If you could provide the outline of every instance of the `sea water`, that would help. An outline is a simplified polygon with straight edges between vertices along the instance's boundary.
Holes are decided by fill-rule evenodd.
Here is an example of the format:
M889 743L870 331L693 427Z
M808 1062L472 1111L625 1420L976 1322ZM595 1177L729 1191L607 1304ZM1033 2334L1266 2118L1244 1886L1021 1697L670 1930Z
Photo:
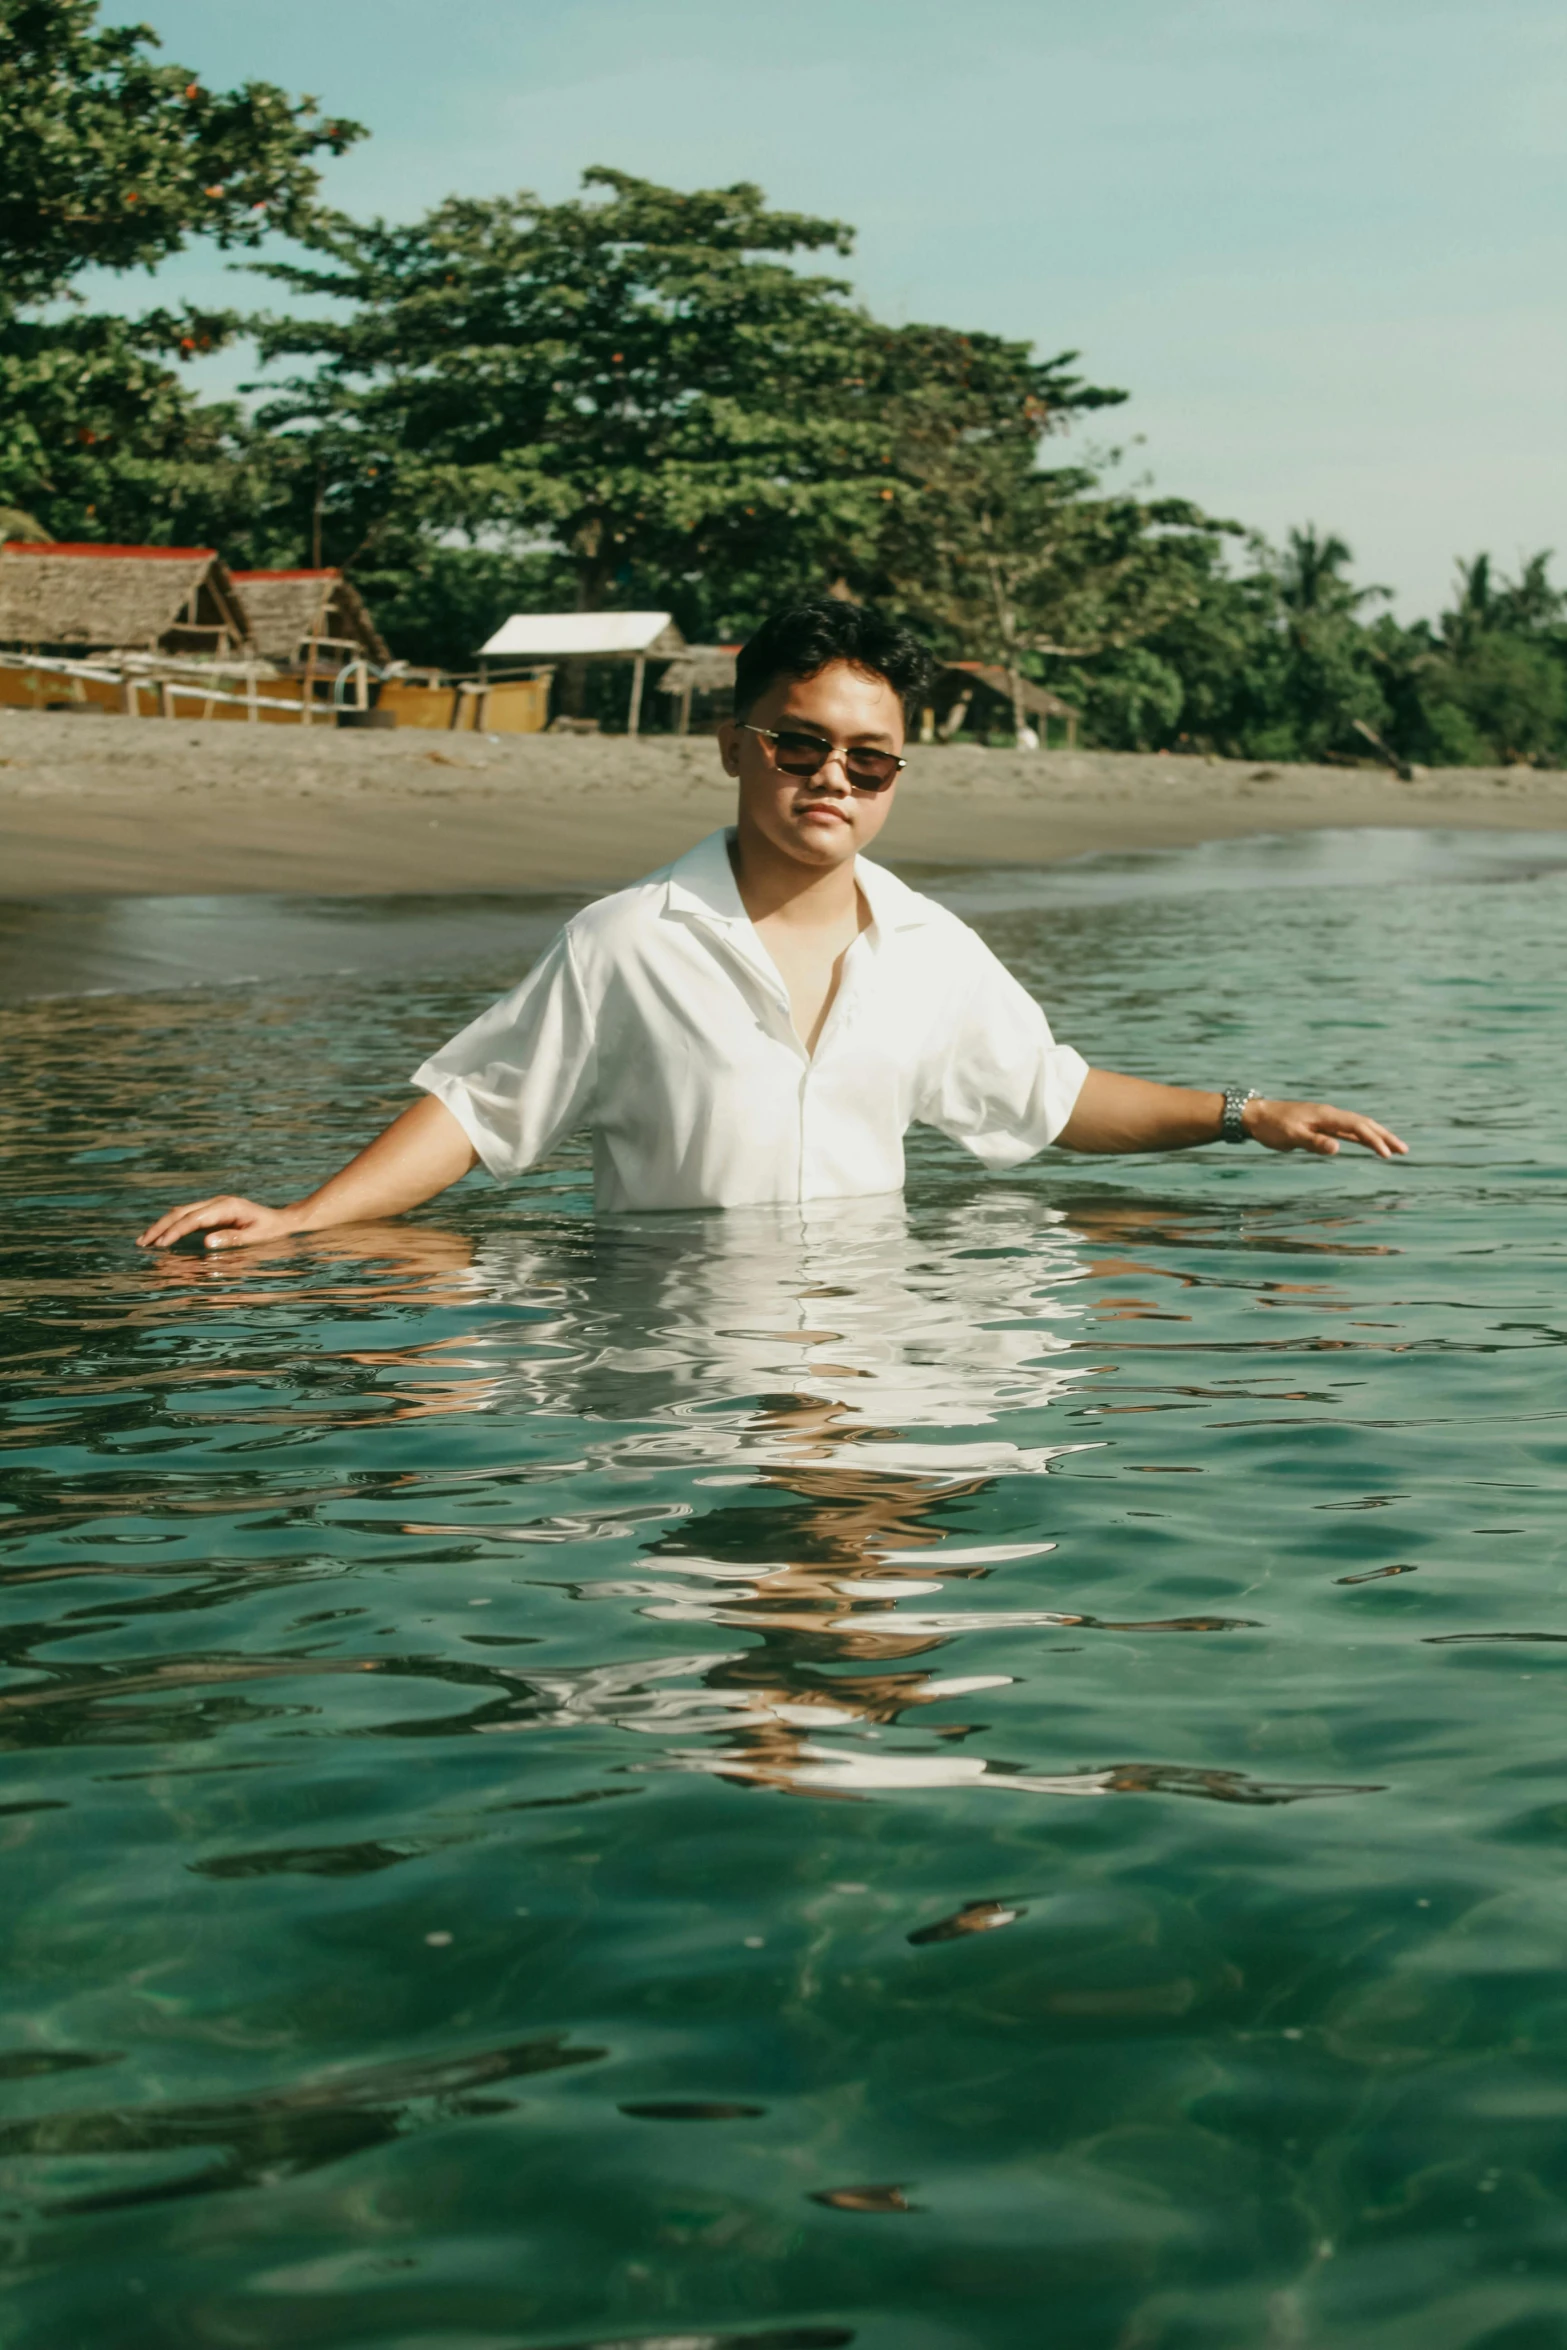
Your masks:
M1410 1140L1407 1162L1213 1149L1150 1160L1049 1157L998 1178L916 1134L905 1199L594 1222L581 1142L510 1190L474 1179L407 1222L221 1259L137 1256L130 1235L167 1203L222 1187L289 1196L398 1106L404 1072L525 966L558 910L496 900L330 908L252 901L10 909L8 974L98 989L15 1004L6 1019L4 1518L0 1518L0 2335L9 2350L667 2350L1091 2346L1112 2350L1538 2350L1567 2341L1567 1310L1567 841L1342 834L1011 874L934 876L1093 1060L1171 1079L1330 1097L1373 1110Z

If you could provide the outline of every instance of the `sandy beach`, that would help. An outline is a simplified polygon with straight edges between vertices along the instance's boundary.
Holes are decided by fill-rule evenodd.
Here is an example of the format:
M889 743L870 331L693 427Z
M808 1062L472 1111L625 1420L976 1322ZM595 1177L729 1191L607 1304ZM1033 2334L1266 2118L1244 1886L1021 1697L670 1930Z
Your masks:
M734 797L711 738L582 739L258 728L0 712L0 895L271 892L344 894L605 889L653 868L726 819ZM1407 784L1382 771L1088 752L1025 754L946 747L915 750L879 853L894 864L1041 864L1100 850L1170 847L1248 834L1338 826L1567 828L1567 773L1518 768L1438 770Z

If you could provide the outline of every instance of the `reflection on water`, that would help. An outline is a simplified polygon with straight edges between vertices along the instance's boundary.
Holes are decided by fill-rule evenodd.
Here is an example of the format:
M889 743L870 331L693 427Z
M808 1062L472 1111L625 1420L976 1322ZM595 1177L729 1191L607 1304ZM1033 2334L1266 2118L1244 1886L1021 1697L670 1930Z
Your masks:
M654 1461L690 1472L691 1501L640 1547L651 1576L571 1585L574 1597L629 1607L648 1620L752 1635L730 1655L608 1661L552 1684L529 1677L526 1720L603 1718L659 1737L662 1767L706 1770L736 1780L847 1792L984 1775L987 1764L940 1752L909 1759L822 1747L823 1733L900 1722L913 1707L1006 1685L1008 1676L953 1676L908 1666L945 1644L928 1623L905 1621L904 1602L933 1600L1006 1560L1041 1555L1054 1544L944 1545L942 1519L999 1475L1040 1475L1056 1451L1002 1432L1037 1416L1068 1384L1069 1287L1079 1266L1056 1215L1000 1195L962 1204L914 1239L902 1198L713 1217L630 1220L604 1235L589 1315L578 1323L539 1250L510 1240L477 1253L475 1276L514 1295L558 1295L553 1352L532 1367L530 1401L585 1424L642 1422L616 1449L619 1463ZM556 1541L592 1531L537 1521L507 1528L507 1539ZM678 1737L717 1729L723 1744L686 1748Z
M1275 892L1265 938L1190 895L998 916L989 933L1098 1057L1194 1078L1219 1068L1369 1097L1417 1140L1409 1165L1307 1167L1242 1153L977 1175L942 1144L917 1140L908 1200L593 1222L577 1145L511 1193L473 1182L418 1220L223 1258L138 1259L127 1245L153 1201L223 1180L292 1187L396 1101L389 1082L504 976L482 958L443 974L33 1005L12 1023L0 1567L0 1841L7 1863L0 2059L0 2234L11 2344L572 2345L1035 2343L1044 2296L1074 2345L1528 2343L1567 2323L1556 2067L1567 1789L1553 1684L1567 1636L1561 1598L1561 883L1427 880L1419 860L1368 943L1359 915L1319 891Z

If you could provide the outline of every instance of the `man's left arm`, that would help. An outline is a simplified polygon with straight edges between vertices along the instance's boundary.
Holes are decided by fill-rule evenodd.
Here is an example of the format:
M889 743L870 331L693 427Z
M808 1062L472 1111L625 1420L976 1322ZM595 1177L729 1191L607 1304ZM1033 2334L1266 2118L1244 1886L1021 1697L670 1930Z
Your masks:
M1083 1083L1068 1122L1055 1138L1058 1147L1091 1154L1168 1150L1214 1143L1223 1139L1224 1093L1168 1086L1092 1067ZM1251 1095L1240 1114L1249 1138L1277 1151L1306 1150L1325 1156L1336 1155L1343 1141L1353 1142L1385 1159L1406 1154L1408 1146L1377 1119L1322 1103L1276 1100Z

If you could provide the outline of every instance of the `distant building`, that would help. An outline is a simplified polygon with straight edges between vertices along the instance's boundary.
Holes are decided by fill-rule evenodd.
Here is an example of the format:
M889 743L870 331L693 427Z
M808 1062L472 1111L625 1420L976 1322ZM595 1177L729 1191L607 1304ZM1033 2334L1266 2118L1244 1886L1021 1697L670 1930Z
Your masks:
M685 649L684 637L668 612L570 612L511 615L480 649L481 658L553 662L568 658L669 658Z
M359 592L335 569L237 571L231 576L244 601L257 653L279 666L335 670L351 660L367 658L379 666L387 664L390 655Z
M658 691L677 700L675 732L682 736L691 731L694 699L698 704L698 731L710 732L732 716L738 645L688 645L668 663L658 683Z
M953 740L963 727L975 705L974 714L988 725L1012 723L1013 691L1010 673L1002 666L973 661L940 664L932 682L931 703L940 716L937 730L943 740ZM1064 721L1068 747L1075 747L1079 710L1025 676L1020 681L1022 707L1027 717L1039 721L1042 736L1049 718Z
M157 653L180 657L234 657L248 650L251 627L244 602L215 550L8 540L0 549L0 645L33 653L78 656L107 651Z
M579 679L585 663L606 660L631 660L632 673L627 732L639 732L647 661L670 659L686 651L686 640L668 612L573 612L511 615L480 649L481 677L489 678L493 662L545 663L574 665Z

